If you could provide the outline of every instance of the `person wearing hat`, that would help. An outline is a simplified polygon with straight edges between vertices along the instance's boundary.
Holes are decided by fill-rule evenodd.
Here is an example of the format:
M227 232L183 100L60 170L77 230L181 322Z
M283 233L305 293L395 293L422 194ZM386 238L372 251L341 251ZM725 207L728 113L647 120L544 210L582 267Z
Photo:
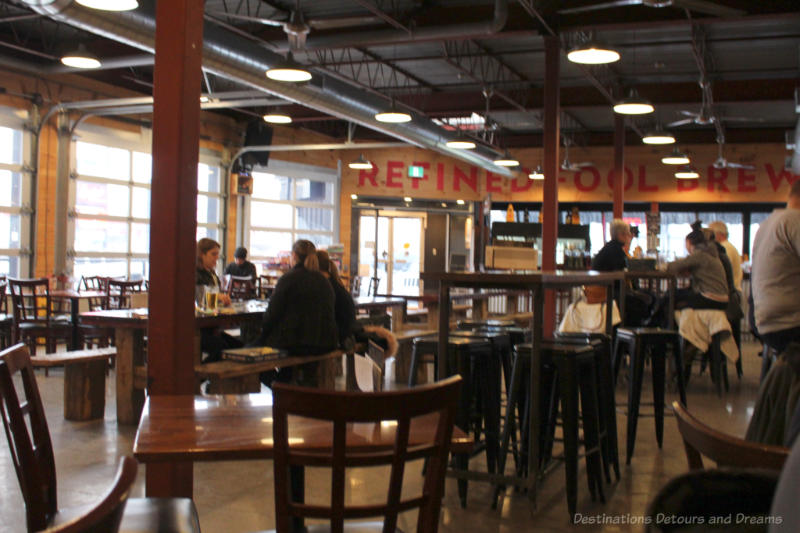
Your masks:
M247 260L247 249L243 247L237 247L234 253L234 257L235 261L227 265L224 271L224 274L238 277L249 277L255 281L257 276L256 268L255 265Z

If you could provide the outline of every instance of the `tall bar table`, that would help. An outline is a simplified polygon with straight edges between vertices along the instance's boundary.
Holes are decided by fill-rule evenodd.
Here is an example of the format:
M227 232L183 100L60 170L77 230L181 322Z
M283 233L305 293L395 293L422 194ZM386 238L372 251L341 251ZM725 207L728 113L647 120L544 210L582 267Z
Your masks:
M613 287L615 282L623 282L625 272L569 271L533 271L446 272L429 272L420 274L421 280L439 282L439 324L437 357L438 379L447 378L446 359L447 341L449 333L450 291L452 287L485 288L493 288L530 291L533 299L531 324L532 336L532 359L529 390L531 395L529 451L528 494L531 502L535 504L539 469L539 422L540 402L539 395L534 392L538 390L540 378L541 344L543 336L544 290L570 287L581 285L600 285L606 287L606 309L611 309L613 301ZM606 312L606 330L609 335L612 330L612 312ZM624 283L620 283L620 300L624 301Z

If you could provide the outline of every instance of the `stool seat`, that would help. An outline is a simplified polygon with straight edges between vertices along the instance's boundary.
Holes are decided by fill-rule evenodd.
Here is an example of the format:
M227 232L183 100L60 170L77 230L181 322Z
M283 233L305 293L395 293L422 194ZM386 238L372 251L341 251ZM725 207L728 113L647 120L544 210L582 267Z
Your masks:
M513 320L491 319L487 319L485 320L464 320L458 321L457 325L458 329L468 329L490 327L494 328L499 327L513 327L517 325Z

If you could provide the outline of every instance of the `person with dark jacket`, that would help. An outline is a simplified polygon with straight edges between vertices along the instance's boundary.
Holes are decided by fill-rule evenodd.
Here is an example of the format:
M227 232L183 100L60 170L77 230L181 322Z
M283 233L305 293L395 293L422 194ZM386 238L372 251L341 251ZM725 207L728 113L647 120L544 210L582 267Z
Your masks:
M220 244L213 239L201 238L197 244L196 281L196 297L203 300L206 286L220 290L220 281L215 270L220 252ZM220 328L201 328L201 351L208 354L203 363L215 362L220 360L222 351L226 349L242 347L242 343L235 338L224 333ZM230 297L221 291L218 295L220 305L230 305Z
M248 277L255 281L257 276L256 267L252 262L247 261L247 249L243 247L237 247L234 253L234 257L235 261L228 264L224 270L224 274L239 277Z
M292 268L278 280L263 319L261 336L256 344L286 350L289 355L319 355L335 350L338 344L338 334L335 319L335 300L334 289L327 279L319 272L319 264L314 244L307 240L298 240L292 247ZM297 368L296 379L301 384L314 386L317 365L304 365ZM292 368L284 368L277 376L280 381L291 380ZM262 376L262 381L269 380L270 376Z
M351 345L354 335L362 331L364 327L356 321L356 313L354 300L342 282L335 264L331 261L327 251L321 250L316 252L319 263L320 272L328 279L334 291L335 301L335 319L337 327L340 346L343 348L348 349Z

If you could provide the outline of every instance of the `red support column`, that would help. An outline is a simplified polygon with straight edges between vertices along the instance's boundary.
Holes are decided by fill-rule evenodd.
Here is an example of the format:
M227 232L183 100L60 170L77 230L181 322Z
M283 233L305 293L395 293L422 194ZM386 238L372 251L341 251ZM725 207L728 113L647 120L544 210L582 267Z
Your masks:
M544 122L543 148L544 154L544 170L545 178L543 186L542 223L542 271L554 270L556 266L556 251L558 220L558 193L560 130L560 102L559 87L560 65L560 42L557 36L544 37L545 53L545 75L543 116ZM544 336L551 336L555 326L555 299L553 291L548 290L545 295Z
M172 0L158 2L156 9L153 133L153 172L151 188L150 283L148 339L148 391L149 395L194 394L194 293L196 253L196 209L202 48L204 0ZM146 488L148 496L192 496L192 462L147 465Z
M624 184L625 180L624 169L625 124L625 117L619 114L615 114L614 149L614 169L613 204L613 214L614 218L622 218L624 210Z

